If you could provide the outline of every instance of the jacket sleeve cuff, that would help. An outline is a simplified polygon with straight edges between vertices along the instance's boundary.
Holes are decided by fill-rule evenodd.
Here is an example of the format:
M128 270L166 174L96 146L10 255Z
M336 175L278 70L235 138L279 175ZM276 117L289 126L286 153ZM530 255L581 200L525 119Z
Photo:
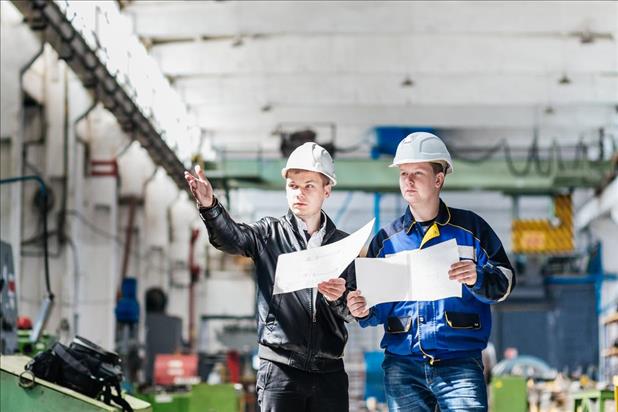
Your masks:
M374 307L371 307L367 316L360 318L356 318L359 323L360 326L362 327L371 326L371 324L369 322L369 321L374 315Z
M484 281L485 273L485 269L484 267L479 269L477 266L477 278L475 284L472 286L467 286L474 291L479 291L482 287Z
M342 305L345 301L344 295L341 296L341 297L337 299L332 301L325 298L324 296L324 299L330 307L338 307Z
M205 221L214 219L220 215L222 211L222 207L220 203L215 196L213 203L210 207L199 207L199 211L201 218Z

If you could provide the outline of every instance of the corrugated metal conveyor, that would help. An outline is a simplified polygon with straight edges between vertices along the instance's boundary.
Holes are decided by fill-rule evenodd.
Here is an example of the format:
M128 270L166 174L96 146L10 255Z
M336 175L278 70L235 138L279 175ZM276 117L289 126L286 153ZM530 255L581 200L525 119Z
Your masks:
M49 43L69 66L94 97L102 102L105 108L115 116L124 131L138 141L148 152L154 163L164 168L168 174L181 189L186 187L183 175L185 167L157 130L153 120L142 113L135 100L109 71L106 65L89 45L56 1L37 0L27 1L13 0L13 4L22 13L32 30L39 33L42 41Z

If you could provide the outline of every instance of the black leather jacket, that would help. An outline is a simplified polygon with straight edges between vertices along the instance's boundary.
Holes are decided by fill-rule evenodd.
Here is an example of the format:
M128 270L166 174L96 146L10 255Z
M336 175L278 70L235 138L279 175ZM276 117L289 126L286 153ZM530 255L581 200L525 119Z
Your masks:
M318 292L315 311L313 307L313 289L305 289L290 293L273 295L273 288L277 259L280 254L298 251L298 247L305 249L306 243L297 226L296 221L291 211L279 218L266 217L253 224L236 223L221 204L215 198L215 204L208 208L200 208L200 215L206 226L211 244L223 252L251 257L255 263L258 287L257 296L257 313L259 357L288 365L304 370L316 372L329 372L343 368L342 356L348 335L344 322L353 320L346 306L346 294L334 302L329 302ZM326 231L322 244L329 244L346 237L346 233L336 229L334 224L326 215ZM350 267L341 275L348 280L350 273ZM354 286L347 280L346 285L349 291Z

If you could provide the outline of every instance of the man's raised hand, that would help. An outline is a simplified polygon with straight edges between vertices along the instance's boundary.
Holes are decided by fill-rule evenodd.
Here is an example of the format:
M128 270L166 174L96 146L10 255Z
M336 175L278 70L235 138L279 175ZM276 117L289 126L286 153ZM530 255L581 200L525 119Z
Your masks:
M184 171L184 176L195 199L199 207L211 207L214 201L214 196L212 187L200 166L196 164L195 169L195 176L188 171Z

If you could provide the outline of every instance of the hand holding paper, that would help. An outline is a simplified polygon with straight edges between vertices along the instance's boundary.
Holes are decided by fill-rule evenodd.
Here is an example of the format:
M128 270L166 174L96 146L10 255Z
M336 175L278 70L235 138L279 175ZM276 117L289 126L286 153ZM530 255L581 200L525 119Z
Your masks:
M374 219L357 231L342 240L323 246L291 253L283 254L278 257L273 294L287 293L302 289L316 287L321 282L338 277L345 269L358 255L371 234Z
M326 281L318 283L318 291L329 301L334 301L338 299L342 296L346 289L346 280L343 278L337 278L333 279L330 279Z
M366 299L362 295L362 291L358 289L350 292L347 296L347 306L353 316L357 318L363 318L369 314L369 308L367 305Z
M357 287L361 289L369 307L380 303L402 301L426 301L437 300L450 297L462 297L462 286L458 281L449 279L449 272L451 265L459 261L459 255L456 241L452 239L424 249L401 252L386 258L359 258L355 260L356 269Z

